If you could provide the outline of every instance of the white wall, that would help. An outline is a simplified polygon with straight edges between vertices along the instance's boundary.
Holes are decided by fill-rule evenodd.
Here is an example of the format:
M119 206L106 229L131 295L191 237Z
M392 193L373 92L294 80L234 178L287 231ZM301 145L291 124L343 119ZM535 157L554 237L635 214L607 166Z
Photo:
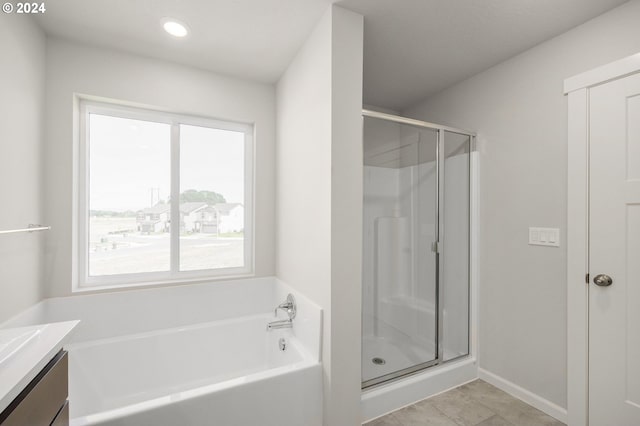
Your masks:
M2 57L0 64L0 197L2 204L0 211L0 230L22 228L28 223L42 223L42 157L43 113L45 70L45 36L30 16L1 13L0 18L0 50ZM21 234L0 235L0 322L40 300L43 294L41 267L43 233Z
M360 336L362 189L362 134L360 117L362 104L362 16L332 5L319 22L278 83L277 88L277 168L277 276L324 308L323 339L324 397L324 425L343 425L360 424Z
M330 201L331 193L331 43L331 13L325 13L312 33L277 84L277 166L276 191L278 195L276 206L277 229L276 238L276 273L278 277L301 291L325 309L325 315L330 319L330 243L331 221ZM327 342L325 350L330 347Z
M275 176L275 92L274 86L239 80L167 62L145 58L115 51L79 45L51 38L47 43L45 182L45 218L54 228L47 238L44 271L49 296L62 296L70 294L74 269L72 258L74 203L73 183L76 152L74 146L74 128L77 124L73 115L74 93L103 97L162 108L175 112L254 123L255 127L255 276L266 276L274 274Z
M327 425L345 425L360 424L361 376L361 315L362 293L362 219L363 203L362 90L363 82L363 16L334 6L332 44L332 117L331 172L331 274L332 345L331 349L332 363L332 398Z
M404 115L478 131L480 153L480 336L480 367L520 386L559 406L566 407L566 245L567 102L562 92L564 78L640 51L640 1L633 1L452 87L405 111ZM529 226L558 227L562 230L560 248L535 247L527 244Z

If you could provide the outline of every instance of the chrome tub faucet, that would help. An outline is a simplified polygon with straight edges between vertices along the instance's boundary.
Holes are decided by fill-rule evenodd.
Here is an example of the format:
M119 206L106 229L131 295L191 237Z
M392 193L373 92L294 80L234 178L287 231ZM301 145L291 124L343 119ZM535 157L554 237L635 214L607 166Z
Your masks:
M288 314L288 319L284 320L279 320L267 323L267 330L286 328L292 328L292 321L296 316L297 312L297 308L294 296L292 294L288 294L287 299L282 303L277 306L274 311L274 316L278 317L277 316L278 310L283 310Z

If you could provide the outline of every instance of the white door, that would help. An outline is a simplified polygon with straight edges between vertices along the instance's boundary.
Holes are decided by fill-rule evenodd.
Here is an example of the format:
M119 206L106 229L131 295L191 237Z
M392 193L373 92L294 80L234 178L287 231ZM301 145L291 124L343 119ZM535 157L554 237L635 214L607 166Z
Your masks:
M640 426L640 73L590 89L590 149L589 170L590 174L589 267L590 276L589 291L589 426ZM606 286L609 281L606 276L611 277L611 285Z

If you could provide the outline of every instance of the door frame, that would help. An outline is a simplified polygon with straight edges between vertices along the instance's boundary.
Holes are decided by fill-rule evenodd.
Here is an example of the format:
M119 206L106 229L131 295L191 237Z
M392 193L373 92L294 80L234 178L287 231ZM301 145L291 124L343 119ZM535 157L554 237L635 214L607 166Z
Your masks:
M568 149L567 202L567 393L567 410L568 426L588 426L588 390L589 376L588 351L589 289L588 275L589 271L589 91L593 87L640 72L640 53L638 53L566 79L564 83L564 94L568 96Z

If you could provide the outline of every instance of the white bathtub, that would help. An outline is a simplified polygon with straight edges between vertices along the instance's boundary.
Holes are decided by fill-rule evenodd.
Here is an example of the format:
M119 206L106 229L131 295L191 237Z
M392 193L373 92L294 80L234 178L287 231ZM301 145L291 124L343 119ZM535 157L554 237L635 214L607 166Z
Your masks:
M297 293L298 314L293 328L267 331L266 324L274 320L273 308L285 298L290 289L278 280L268 278L80 296L61 299L48 299L2 326L15 326L30 322L55 322L71 316L82 321L74 340L68 346L71 425L146 426L210 425L229 426L279 425L290 426L318 426L322 424L322 369L319 360L321 310ZM285 351L280 350L280 338L285 340Z

